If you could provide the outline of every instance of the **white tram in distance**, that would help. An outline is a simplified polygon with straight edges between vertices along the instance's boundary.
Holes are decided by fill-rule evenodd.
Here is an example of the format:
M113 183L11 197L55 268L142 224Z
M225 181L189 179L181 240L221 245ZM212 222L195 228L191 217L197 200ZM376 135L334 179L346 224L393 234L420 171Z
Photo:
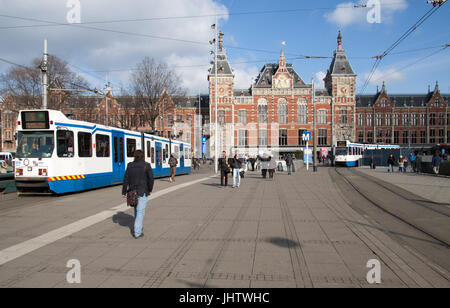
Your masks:
M140 149L144 151L146 161L152 165L154 178L169 176L170 167L168 161L170 154L174 154L178 158L177 175L190 174L192 156L190 144L144 133L115 128L81 121L70 120L61 111L47 110L19 111L17 126L17 147L15 163L15 177L18 193L50 193L61 194L81 191L120 184L122 184L127 164L133 161L135 150Z
M349 141L338 141L335 148L335 166L355 167L359 166L359 163L363 157L365 150L390 149L400 149L400 145L389 145L369 144L365 144L353 143Z

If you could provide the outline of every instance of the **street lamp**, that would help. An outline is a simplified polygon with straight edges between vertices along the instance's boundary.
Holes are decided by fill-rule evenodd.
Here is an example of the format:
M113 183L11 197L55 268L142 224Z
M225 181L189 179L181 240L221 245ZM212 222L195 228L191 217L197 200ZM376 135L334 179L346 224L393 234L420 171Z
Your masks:
M215 107L215 122L214 143L214 155L215 173L219 172L218 171L218 123L217 119L218 115L217 104L217 87L218 83L217 72L217 23L218 25L217 14L216 17L216 23L211 26L211 28L215 31L214 35L214 39L209 42L212 46L214 43L214 52L211 51L210 54L214 53L215 79L214 95Z

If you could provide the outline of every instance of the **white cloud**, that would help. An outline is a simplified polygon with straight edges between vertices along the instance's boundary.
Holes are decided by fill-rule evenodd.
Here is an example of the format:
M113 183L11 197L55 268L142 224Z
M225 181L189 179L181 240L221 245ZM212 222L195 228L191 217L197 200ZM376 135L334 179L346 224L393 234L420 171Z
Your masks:
M323 80L326 76L326 73L322 71L315 73L315 84L316 88L325 88L325 85Z
M80 25L82 26L135 33L140 35L131 35L81 28L74 25L68 26L37 27L13 29L0 29L0 53L2 57L16 63L29 65L34 57L42 57L43 39L48 39L49 52L87 71L98 71L113 70L109 75L111 80L116 86L121 83L127 84L129 80L129 71L114 72L114 70L133 68L146 56L162 61L168 61L168 65L185 66L203 64L207 66L178 70L182 75L183 81L190 92L197 93L197 89L202 86L207 88L207 70L210 59L209 54L210 46L207 42L214 37L210 26L215 22L214 13L225 14L220 20L222 24L227 21L228 8L213 0L172 0L168 1L150 0L135 0L131 1L115 0L81 0L81 22L89 22L111 20L140 19L156 17L175 17L209 15L208 17L194 18ZM0 1L2 8L2 14L50 21L67 24L66 16L70 9L66 7L67 1L42 0L38 1L16 0L14 1ZM0 18L0 27L44 24L39 22L5 18ZM173 38L181 40L199 42L205 44L194 44L185 42L144 37L146 35ZM103 80L86 75L93 87L101 87L105 84ZM0 63L0 71L7 70L8 65ZM106 79L106 73L95 73Z
M380 85L383 81L387 83L388 84L400 81L403 81L406 77L405 73L400 72L395 69L391 68L392 69L383 70L379 70L377 69L374 73L370 81L371 86L372 85ZM366 80L369 76L369 75L368 72L365 76Z
M325 17L328 22L336 24L343 27L353 24L368 24L367 14L373 9L371 7L363 8L355 8L355 5L360 5L367 4L368 1L361 0L358 2L349 2L338 4L335 10L331 13L326 14ZM405 10L408 6L407 0L380 0L381 16L381 22L390 21L392 17L395 12Z

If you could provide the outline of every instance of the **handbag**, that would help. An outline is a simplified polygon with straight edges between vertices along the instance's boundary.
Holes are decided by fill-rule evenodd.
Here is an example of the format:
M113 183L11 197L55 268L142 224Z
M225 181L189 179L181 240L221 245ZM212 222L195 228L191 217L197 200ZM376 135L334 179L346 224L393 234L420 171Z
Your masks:
M139 197L135 188L134 190L127 191L127 206L134 207L136 207L138 204L138 199ZM145 165L144 170L144 176L146 175L147 165ZM138 186L142 183L141 182L140 180L137 186Z
M127 192L127 206L134 207L136 207L138 203L138 195L136 190L131 190Z

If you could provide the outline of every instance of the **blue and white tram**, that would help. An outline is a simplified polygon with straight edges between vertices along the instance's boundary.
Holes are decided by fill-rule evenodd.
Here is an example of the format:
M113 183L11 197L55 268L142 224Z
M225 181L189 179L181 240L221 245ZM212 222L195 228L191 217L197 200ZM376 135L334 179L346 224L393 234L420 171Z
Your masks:
M367 144L363 144L353 143L349 141L338 141L335 150L335 162L336 166L357 167L359 163L363 156L365 150L390 149L398 149L401 147L397 145L389 145Z
M146 161L152 165L154 178L169 176L170 168L168 162L171 153L178 157L177 175L191 173L191 145L186 143L138 132L104 126L96 124L68 119L62 112L51 110L31 110L29 111L20 111L17 124L17 147L15 163L15 173L16 185L19 193L51 193L60 194L87 190L114 185L122 184L127 164L134 160L134 153L136 149L143 149Z

